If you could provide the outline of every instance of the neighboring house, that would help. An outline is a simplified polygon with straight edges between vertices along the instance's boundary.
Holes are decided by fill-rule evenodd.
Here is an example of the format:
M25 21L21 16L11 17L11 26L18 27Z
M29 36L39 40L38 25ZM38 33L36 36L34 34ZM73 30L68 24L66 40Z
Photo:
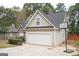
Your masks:
M65 21L66 17L66 13L64 12L59 12L46 14L42 13L38 10L33 14L34 15L29 16L27 20L23 23L21 24L18 30L18 32L20 28L25 32L25 36L24 34L26 42L28 43L35 44L44 45L51 46L55 46L62 43L65 39L65 33L64 29L60 29L59 26L59 25Z
M13 26L10 26L8 31L7 32L8 36L7 34L8 38L11 37L16 37L17 35L17 29L16 29L14 24L11 25Z

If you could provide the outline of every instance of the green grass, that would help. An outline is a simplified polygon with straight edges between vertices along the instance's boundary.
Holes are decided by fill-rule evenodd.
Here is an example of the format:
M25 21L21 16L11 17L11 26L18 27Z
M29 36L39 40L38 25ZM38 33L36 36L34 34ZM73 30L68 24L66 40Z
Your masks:
M79 41L74 40L71 44L74 46L79 46Z
M79 49L79 40L74 40L70 41L70 44L76 48ZM79 56L79 52L78 50L77 54L71 56Z
M0 48L4 48L13 47L15 45L5 44L0 44Z
M72 40L68 41L68 44L70 44L75 47L75 46L79 46L79 40Z
M4 48L13 47L16 45L8 44L8 41L6 40L0 40L0 48Z

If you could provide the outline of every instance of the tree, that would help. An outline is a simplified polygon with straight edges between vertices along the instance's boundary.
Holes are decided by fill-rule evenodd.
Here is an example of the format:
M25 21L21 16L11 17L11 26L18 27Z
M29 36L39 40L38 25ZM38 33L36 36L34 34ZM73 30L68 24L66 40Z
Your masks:
M69 17L69 22L70 22L69 26L68 30L69 28L69 32L75 34L76 31L74 30L76 29L75 26L75 20L73 15Z
M51 12L55 12L55 10L53 6L49 3L46 3L42 8L42 10L40 10L47 14Z
M17 28L25 19L26 21L26 15L24 10L23 10L16 12L16 24Z
M76 3L76 4L69 7L68 11L69 13L69 17L71 17L73 15L74 20L70 21L70 25L69 30L71 33L79 34L79 3ZM68 19L71 20L71 19L72 18Z
M76 12L79 12L79 3L74 4L76 5L71 5L68 10L70 16L71 15L73 14L75 17Z
M25 3L23 7L23 11L24 9L26 13L26 18L31 14L35 12L36 10L40 10L42 12L46 13L46 14L50 12L55 12L54 8L53 7L50 3Z
M64 3L58 3L56 9L54 9L58 12L61 12L66 11L66 7L65 7Z
M26 19L26 18L25 14L26 16L25 12L26 14L25 10L18 8L20 7L14 6L15 7L11 8L12 12L13 10L16 17L16 21L15 22L17 28L21 23L22 21Z
M71 15L75 15L75 8L74 7L76 6L73 5L71 6L70 6L68 10L70 16Z
M75 25L76 29L76 34L79 34L79 12L77 12L75 17L76 19L75 18L76 21L75 23L76 27Z
M76 11L79 11L79 3L76 3L74 7L75 12Z
M12 7L14 8L10 8L14 11L19 12L20 10L20 8L16 6Z
M7 27L0 27L0 33L6 33L8 29Z
M9 29L6 27L10 26L12 26L10 25L14 23L15 25L16 16L14 12L15 11L13 11L9 8L4 8L2 5L0 8L0 30L2 30L2 32L6 30L7 30ZM4 28L5 30L3 30Z

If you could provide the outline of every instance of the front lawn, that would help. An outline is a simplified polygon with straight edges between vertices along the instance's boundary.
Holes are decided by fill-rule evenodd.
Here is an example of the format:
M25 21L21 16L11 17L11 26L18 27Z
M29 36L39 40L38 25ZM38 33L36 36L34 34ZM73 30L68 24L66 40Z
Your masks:
M68 44L74 46L76 48L76 52L77 54L71 56L79 56L79 40L68 40Z
M79 40L68 40L68 44L69 44L75 47L75 46L79 46Z
M0 48L4 48L13 47L16 45L8 44L8 40L0 40Z

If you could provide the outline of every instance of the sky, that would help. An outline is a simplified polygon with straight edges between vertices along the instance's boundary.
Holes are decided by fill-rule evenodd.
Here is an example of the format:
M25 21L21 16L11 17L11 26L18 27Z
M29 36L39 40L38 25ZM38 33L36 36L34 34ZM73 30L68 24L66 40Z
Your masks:
M79 1L77 0L0 0L0 6L2 6L10 8L14 6L19 6L21 9L23 7L24 3L51 3L55 8L56 6L56 4L59 3L65 3L66 8L68 9L69 6L73 5L77 2L78 4Z

